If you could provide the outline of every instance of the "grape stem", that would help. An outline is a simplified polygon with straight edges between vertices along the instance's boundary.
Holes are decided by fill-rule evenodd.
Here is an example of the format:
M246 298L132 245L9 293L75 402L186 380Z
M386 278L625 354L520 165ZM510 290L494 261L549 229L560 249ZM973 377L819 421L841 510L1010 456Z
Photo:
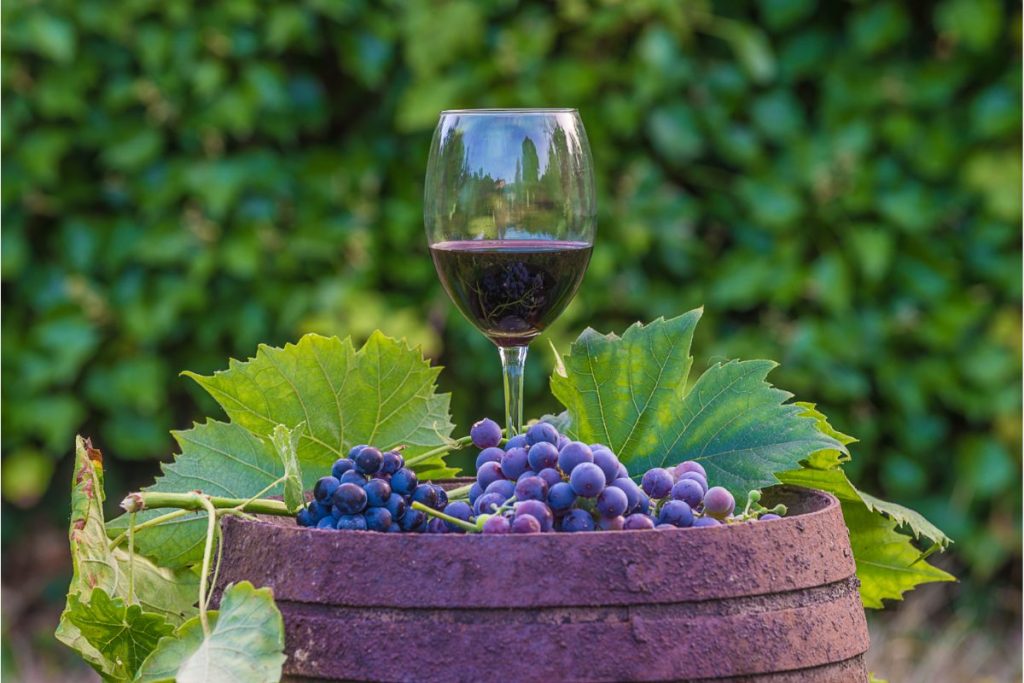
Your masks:
M407 467L418 464L430 458L456 450L460 450L471 444L471 437L467 435L458 439L452 440L448 443L442 445L413 457L406 459L405 464Z
M441 519L471 533L479 533L481 528L473 524L438 511L423 504L418 501L414 501L411 506L412 508L423 512L428 515Z
M200 579L199 592L199 614L204 636L208 638L210 634L210 629L208 615L208 605L209 601L207 594L209 587L209 579L211 559L217 527L217 513L207 496L196 494L201 505L206 509L208 518L206 541L204 549Z
M179 493L149 491L131 493L121 502L121 507L128 512L136 512L148 509L163 508L178 508L180 512L173 517L181 516L187 511L196 511L208 509L207 502L212 509L218 510L231 509L242 512L283 516L291 516L292 514L283 501L267 499L245 499L208 496L198 491ZM151 527L160 517L148 520ZM162 516L164 521L171 518L171 514ZM140 524L136 529L143 528Z

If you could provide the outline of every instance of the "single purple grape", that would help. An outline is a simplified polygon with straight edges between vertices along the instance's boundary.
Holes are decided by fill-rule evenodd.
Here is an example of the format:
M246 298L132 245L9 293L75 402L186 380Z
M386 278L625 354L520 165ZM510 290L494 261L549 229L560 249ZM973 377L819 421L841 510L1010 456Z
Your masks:
M511 525L511 533L539 533L541 530L541 525L533 516L523 514L514 519Z
M439 518L431 518L427 525L427 533L438 534L449 533L449 528L446 522Z
M528 454L525 448L515 448L507 450L502 460L500 468L504 477L514 481L525 471L529 469Z
M520 501L535 500L545 502L548 490L548 485L544 480L537 476L529 476L519 480L514 489L516 498Z
M671 495L672 499L683 501L687 503L691 508L695 508L701 504L704 494L699 483L690 479L682 479L675 484L671 491Z
M668 471L662 468L652 468L643 475L641 486L644 492L648 494L651 498L658 499L664 498L670 494L674 482L672 477Z
M422 532L426 530L427 523L427 518L426 514L419 510L412 509L408 509L403 517L400 519L399 524L403 532Z
M510 532L510 524L507 518L499 515L493 515L484 521L482 528L482 533L487 534L506 534Z
M514 507L514 515L517 517L521 515L528 515L537 520L540 524L542 531L551 531L554 518L552 511L544 502L536 500L528 500L522 502L516 503Z
M562 481L561 473L556 468L546 468L540 471L536 474L547 483L549 490L551 486Z
M641 514L648 514L651 507L651 502L647 494L640 490L638 496L638 502L635 511Z
M556 446L545 441L541 441L531 446L528 452L528 459L531 469L538 472L543 469L556 467L558 462L559 452Z
M591 450L594 458L593 463L602 469L605 475L606 481L611 482L618 476L620 464L618 459L612 451L605 446L597 444L598 445L591 445Z
M682 462L674 468L674 472L677 479L687 472L694 472L700 474L707 481L707 474L704 467L698 462L690 460Z
M367 530L382 532L386 532L392 523L392 517L389 511L384 507L373 507L367 509L364 515Z
M692 525L693 521L693 514L689 505L685 502L681 500L668 500L661 508L658 515L658 524L664 523L679 527L688 527Z
M723 524L712 517L703 516L694 520L693 524L692 526L696 528L699 527L708 527L719 526Z
M573 509L562 519L561 530L564 532L570 532L591 531L595 530L595 526L594 521L591 515L585 511L580 509Z
M412 494L412 501L420 503L432 509L438 509L438 497L436 489L431 484L421 484L415 488Z
M332 498L333 507L338 510L341 515L353 515L358 513L365 509L367 501L367 496L362 487L356 484L348 483L341 483L334 492Z
M383 460L383 454L378 449L368 446L359 451L359 452L354 458L355 463L358 470L365 475L376 473L381 467Z
M392 475L390 483L393 491L401 495L411 495L418 484L418 477L411 469L403 467L397 471Z
M485 490L493 482L504 478L500 464L496 462L486 462L482 464L477 473L477 483Z
M570 476L575 467L583 463L593 463L594 457L590 447L583 443L574 441L568 444L560 450L558 460L558 467L566 474Z
M624 478L629 479L629 473L627 468L620 462L619 466L617 471L616 478Z
M474 482L471 486L468 495L469 503L472 505L479 496L484 492L483 489L478 482Z
M626 512L628 504L628 497L620 488L614 487L607 487L602 490L597 497L596 509L600 516L604 518L610 518L619 517Z
M516 483L517 483L525 478L537 476L537 473L532 470L528 469L521 474L516 478Z
M559 451L571 442L571 439L570 439L564 435L559 435L558 441L555 445Z
M627 530L637 530L654 529L655 525L651 518L645 514L638 513L634 513L626 516L623 528Z
M380 479L373 479L365 484L363 487L367 497L367 506L379 508L387 505L392 493L391 485L386 480Z
M767 521L783 519L780 515L773 513L766 513L761 515L758 519L758 521Z
M398 522L406 512L407 508L407 504L403 497L393 492L389 497L386 506L386 508L391 515L393 522Z
M339 480L341 484L350 483L362 486L366 484L367 480L365 476L355 469L353 469L343 473Z
M354 460L359 453L364 449L369 446L365 444L361 444L352 447L348 454L348 458Z
M470 434L472 442L477 448L484 449L496 446L501 442L502 436L502 431L499 425L494 421L488 418L485 418L473 424L470 430Z
M453 501L447 505L444 512L450 516L463 521L469 522L473 512L471 506L464 501ZM449 522L447 523L452 532L464 534L465 530Z
M398 522L393 522L387 529L387 533L401 533L402 529Z
M497 447L489 447L480 451L476 459L475 466L478 471L484 462L496 462L500 464L500 462L505 453L505 451Z
M678 477L678 481L690 480L694 481L700 485L704 493L706 493L708 489L708 482L704 476L697 472L685 472Z
M551 424L544 422L538 422L531 426L527 431L526 435L528 443L532 445L542 442L547 442L553 445L557 445L559 436L557 429Z
M572 507L576 500L576 495L570 484L565 482L558 482L549 489L547 501L552 510L559 513L566 512Z
M338 530L351 531L364 531L368 529L366 518L360 514L344 514L337 521L336 527Z
M605 488L606 484L604 473L595 463L585 462L576 466L572 471L569 482L572 487L574 492L579 496L587 498L594 498Z
M615 517L599 517L597 524L597 528L606 531L614 531L623 530L625 521L624 516L617 516Z
M521 434L511 438L505 443L505 451L515 448L525 448L530 445L525 434Z
M730 515L735 508L735 500L731 493L723 487L716 486L709 489L703 498L704 513L720 520L724 519Z
M382 461L379 473L386 475L392 475L404 466L404 457L397 451L387 451L382 454Z
M503 502L507 500L515 495L516 485L514 482L503 479L501 480L497 480L488 485L484 491L486 493L495 493L501 496Z
M478 498L474 504L474 511L477 515L484 514L494 514L494 507L501 507L507 499L496 493L485 493Z
M633 511L639 503L640 496L642 492L637 484L630 479L621 477L612 481L608 486L617 488L623 491L627 498L627 512Z
M302 527L314 527L319 521L319 519L314 519L309 507L305 507L300 509L295 518L298 525Z
M333 476L327 476L319 479L314 486L313 493L315 500L323 502L329 500L340 483L338 479Z

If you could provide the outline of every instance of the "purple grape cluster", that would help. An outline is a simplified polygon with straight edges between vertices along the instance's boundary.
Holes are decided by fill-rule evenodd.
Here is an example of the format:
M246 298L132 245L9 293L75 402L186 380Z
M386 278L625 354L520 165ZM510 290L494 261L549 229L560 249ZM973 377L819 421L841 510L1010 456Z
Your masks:
M700 463L690 460L670 469L653 467L644 474L639 485L631 479L627 470L608 446L571 441L549 423L539 422L532 425L525 434L513 437L500 449L500 427L490 419L475 423L471 432L474 444L481 449L476 461L477 477L468 494L475 520L483 520L480 528L484 534L596 531L715 526L735 520L735 499L722 487L709 487L706 471ZM762 519L778 518L776 514L767 514ZM743 519L757 519L756 515L748 515Z
M418 502L435 511L458 515L460 505L465 508L467 520L469 507L466 503L449 503L446 491L438 485L419 482L416 474L405 466L404 458L398 450L382 452L373 446L359 445L351 449L347 457L338 459L333 465L331 475L318 479L313 490L313 500L296 515L299 526L347 531L408 532L430 532L440 521L413 507L413 502Z

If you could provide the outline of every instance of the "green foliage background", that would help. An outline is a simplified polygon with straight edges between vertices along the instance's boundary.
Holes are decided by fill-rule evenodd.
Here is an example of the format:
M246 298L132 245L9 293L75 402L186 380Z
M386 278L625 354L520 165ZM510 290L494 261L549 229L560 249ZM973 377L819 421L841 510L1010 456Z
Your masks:
M447 366L440 385L451 392L458 433L483 413L501 413L497 354L454 310L437 284L422 232L422 183L429 137L441 108L494 106L574 106L582 113L596 161L600 217L593 261L578 298L547 336L562 349L587 324L602 332L707 305L694 345L698 368L726 358L775 358L783 363L771 380L825 410L837 427L860 438L850 470L860 487L919 509L957 540L956 553L979 584L1011 574L1020 553L1021 341L1021 82L1019 5L991 0L826 3L804 0L723 3L634 0L627 2L255 2L13 0L2 5L3 545L20 542L33 509L62 527L64 499L75 430L85 430L113 457L110 489L148 479L174 446L168 432L217 409L177 371L209 372L252 354L260 341L281 344L309 331L366 337L375 328L410 339ZM542 340L528 367L528 412L535 416L557 407L546 386L553 358Z

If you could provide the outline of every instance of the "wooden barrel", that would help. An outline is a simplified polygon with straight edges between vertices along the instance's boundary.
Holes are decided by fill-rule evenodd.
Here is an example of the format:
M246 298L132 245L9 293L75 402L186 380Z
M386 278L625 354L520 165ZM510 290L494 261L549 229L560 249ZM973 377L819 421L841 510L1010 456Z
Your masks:
M774 682L864 681L868 636L847 532L836 498L816 491L781 487L766 492L766 501L786 503L791 513L782 520L698 529L487 536L329 532L300 528L284 520L276 523L225 518L222 584L243 579L272 588L286 625L286 674L295 679L432 682L749 680Z

